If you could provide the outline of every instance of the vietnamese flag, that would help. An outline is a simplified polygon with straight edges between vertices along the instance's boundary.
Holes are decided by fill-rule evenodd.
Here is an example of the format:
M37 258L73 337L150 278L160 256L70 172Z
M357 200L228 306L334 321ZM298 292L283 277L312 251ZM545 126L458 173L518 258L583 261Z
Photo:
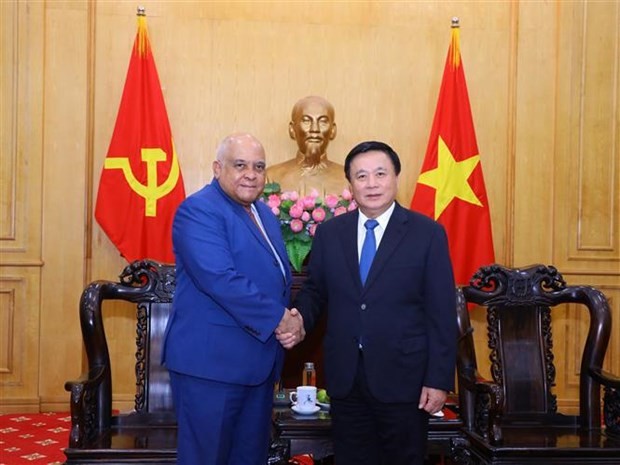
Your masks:
M176 209L185 196L184 186L161 88L149 41L145 15L139 12L138 27L114 130L101 175L95 210L95 217L107 235L119 250L121 255L130 262L139 259L150 259L170 263L174 262L171 233L172 222Z
M452 29L452 35L432 128L424 160L411 203L411 208L433 218L445 227L448 238L451 258L457 285L467 285L480 266L491 264L495 262L489 207L465 79L460 53L458 20L454 19Z

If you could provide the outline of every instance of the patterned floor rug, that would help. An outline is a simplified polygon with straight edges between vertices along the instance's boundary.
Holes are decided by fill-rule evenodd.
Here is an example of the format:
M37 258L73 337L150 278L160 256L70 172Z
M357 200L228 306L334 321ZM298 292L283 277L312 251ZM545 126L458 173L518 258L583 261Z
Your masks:
M59 465L65 462L64 449L68 443L68 436L70 429L70 417L68 413L49 412L51 413L23 414L10 414L0 415L0 465L21 465L25 464L46 465Z

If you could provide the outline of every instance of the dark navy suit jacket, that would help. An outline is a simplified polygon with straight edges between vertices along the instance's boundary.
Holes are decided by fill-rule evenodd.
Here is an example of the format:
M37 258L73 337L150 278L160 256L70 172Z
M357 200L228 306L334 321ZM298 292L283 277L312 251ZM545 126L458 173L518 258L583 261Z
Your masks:
M255 202L261 220L284 266L284 275L266 240L243 207L225 194L217 180L189 197L180 205L173 223L173 241L176 260L176 288L173 303L173 312L168 323L163 352L163 361L168 369L181 373L217 381L247 385L255 385L265 382L271 373L279 377L285 352L273 334L290 300L291 275L278 220L263 202Z
M314 326L321 311L325 308L327 312L327 328L325 337L323 362L329 395L338 398L346 397L353 385L359 354L359 341L363 343L364 366L369 388L376 399L383 402L418 402L422 385L448 391L453 390L457 332L455 287L445 231L441 225L423 215L407 210L396 204L377 251L365 286L360 282L357 246L358 211L336 217L318 227L313 243L308 270L309 276L293 303L302 313L307 332Z

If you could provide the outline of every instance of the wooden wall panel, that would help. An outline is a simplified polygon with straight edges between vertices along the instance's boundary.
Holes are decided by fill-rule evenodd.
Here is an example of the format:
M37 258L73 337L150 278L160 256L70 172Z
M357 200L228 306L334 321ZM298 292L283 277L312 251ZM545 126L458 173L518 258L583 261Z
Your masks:
M43 32L41 26L43 7L38 5L29 6L15 2L1 2L0 7L3 75L1 80L2 116L0 122L2 158L0 162L1 185L0 190L0 257L4 265L11 263L32 266L40 266L40 237L41 197L40 176L42 163L41 148L41 99L43 88L42 73L42 48Z
M555 105L553 100L557 67L556 59L559 36L567 32L558 20L556 6L551 2L520 3L519 12L517 80L517 96L515 113L516 135L514 162L514 218L513 223L514 249L512 253L512 263L516 266L524 266L534 263L551 263L552 257L553 208L551 182L554 172L554 134L551 125L555 117Z
M46 5L45 25L46 35L45 61L44 140L45 163L43 176L44 198L43 203L44 219L43 256L45 263L42 274L41 315L41 366L40 393L42 410L56 410L66 408L68 395L63 388L65 381L74 378L80 373L82 364L81 336L78 314L78 302L84 285L86 208L88 144L90 127L88 127L88 49L89 3L83 2L52 3ZM63 366L58 366L57 360L64 360ZM58 334L67 334L59 339ZM62 85L68 81L72 85ZM67 34L69 28L73 34Z
M5 109L0 120L0 150L2 154L0 161L0 178L4 181L0 186L0 240L4 242L15 240L15 223L14 208L16 204L15 193L16 176L17 136L17 67L13 65L17 59L17 32L18 10L15 4L1 3L0 8L1 29L0 30L2 45L0 49L0 66L3 71L0 75L0 101Z
M38 370L39 366L39 309L31 304L39 299L39 269L34 267L3 267L0 279L0 412L39 412Z
M0 45L2 70L0 84L1 111L0 126L0 308L1 355L0 382L0 411L39 411L39 317L41 250L41 221L42 111L41 99L43 90L42 68L43 56L43 4L28 5L16 2L1 2L0 7Z
M620 125L620 3L582 2L563 14L562 19L572 31L571 35L563 34L562 47L558 50L559 68L558 78L556 172L555 176L554 261L560 269L577 273L594 274L610 274L620 278Z
M13 336L15 329L15 321L16 297L14 288L7 286L7 288L0 290L0 341L3 341L0 344L0 374L11 373L13 366L14 343Z

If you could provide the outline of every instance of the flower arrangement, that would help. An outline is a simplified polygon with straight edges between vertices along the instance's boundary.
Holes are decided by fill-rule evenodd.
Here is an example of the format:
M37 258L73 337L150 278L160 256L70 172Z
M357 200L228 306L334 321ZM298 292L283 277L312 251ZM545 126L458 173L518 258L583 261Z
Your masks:
M356 209L357 205L349 189L344 189L341 195L326 194L324 198L320 197L318 192L314 188L308 196L301 196L295 191L289 191L281 192L279 183L268 183L265 187L261 200L267 204L279 219L282 233L290 263L295 271L300 272L304 261L311 249L312 241L317 226L333 217Z

